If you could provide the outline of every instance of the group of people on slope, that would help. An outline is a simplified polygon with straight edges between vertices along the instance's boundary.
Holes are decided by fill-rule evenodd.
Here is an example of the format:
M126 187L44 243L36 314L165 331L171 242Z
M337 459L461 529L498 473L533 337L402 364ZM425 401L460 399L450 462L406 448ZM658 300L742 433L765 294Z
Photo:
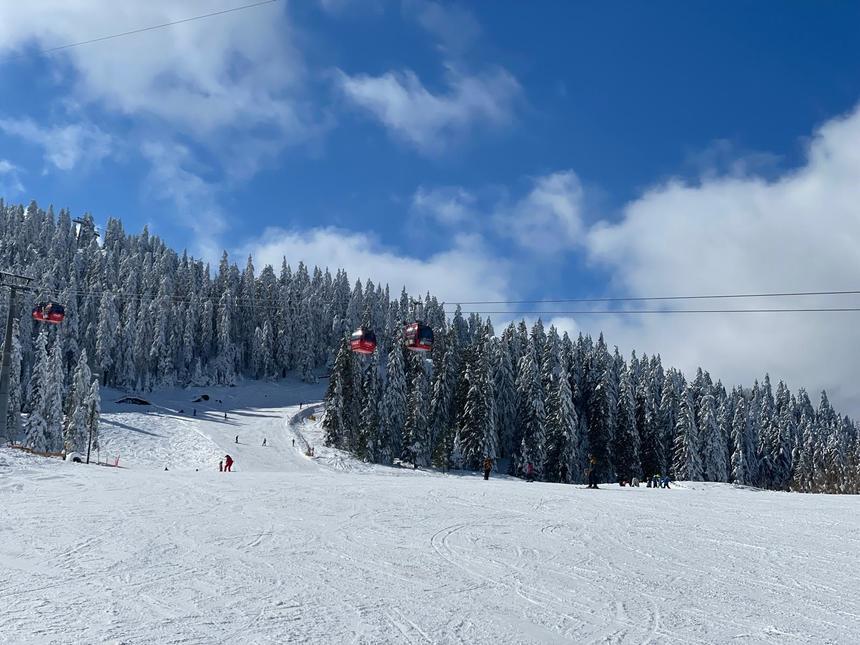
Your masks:
M219 472L232 472L232 466L234 462L229 454L225 456L224 460L219 461Z

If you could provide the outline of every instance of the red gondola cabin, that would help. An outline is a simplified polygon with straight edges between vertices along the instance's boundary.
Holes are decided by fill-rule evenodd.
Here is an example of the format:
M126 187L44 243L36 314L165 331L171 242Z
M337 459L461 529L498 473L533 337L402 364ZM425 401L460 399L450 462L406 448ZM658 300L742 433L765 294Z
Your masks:
M375 335L371 329L359 328L350 336L350 346L352 351L361 354L371 354L375 351L377 343Z
M65 316L64 306L56 303L48 302L46 303L38 303L34 308L32 312L33 319L42 322L57 324L61 323Z
M422 323L421 321L417 321L408 325L405 330L405 345L407 349L414 351L428 351L432 350L433 344L433 332L431 327Z

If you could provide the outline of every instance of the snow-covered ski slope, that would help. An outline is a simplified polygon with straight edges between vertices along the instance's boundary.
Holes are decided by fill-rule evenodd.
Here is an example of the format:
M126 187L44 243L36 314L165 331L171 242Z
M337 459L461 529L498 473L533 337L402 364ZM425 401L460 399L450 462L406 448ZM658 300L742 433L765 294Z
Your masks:
M195 393L180 390L153 395L154 408L105 405L102 454L120 451L120 469L70 464L0 449L0 643L860 643L860 596L857 592L859 532L858 498L771 493L700 484L663 490L605 487L597 491L496 477L487 482L471 474L450 475L364 465L347 456L317 447L315 460L303 456L297 432L316 445L320 429L297 404L320 390L290 383L207 390L227 411L187 403ZM217 458L228 451L236 460L236 473L217 473Z

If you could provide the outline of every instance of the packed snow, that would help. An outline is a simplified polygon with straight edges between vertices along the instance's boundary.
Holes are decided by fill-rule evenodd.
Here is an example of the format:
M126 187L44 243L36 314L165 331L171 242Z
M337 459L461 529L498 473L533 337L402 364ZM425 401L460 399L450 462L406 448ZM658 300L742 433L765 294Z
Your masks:
M122 394L103 391L100 460L111 464L118 454L120 468L64 462L0 449L0 493L4 515L0 530L0 643L384 643L860 643L860 598L856 592L860 527L856 497L765 492L719 484L680 484L667 491L606 485L594 492L579 486L525 482L495 474L487 482L474 473L447 473L370 465L321 445L319 386L286 383L157 392L146 407L114 403ZM234 473L218 473L218 461L229 453L235 460ZM209 402L190 402L204 392Z

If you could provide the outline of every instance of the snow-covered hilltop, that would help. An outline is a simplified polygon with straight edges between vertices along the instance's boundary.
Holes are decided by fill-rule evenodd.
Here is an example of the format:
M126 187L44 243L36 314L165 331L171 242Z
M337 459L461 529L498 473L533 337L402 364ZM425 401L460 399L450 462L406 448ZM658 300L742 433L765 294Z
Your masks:
M77 450L95 427L97 393L86 386L93 373L104 386L140 391L173 386L232 384L241 379L272 380L292 372L313 383L319 371L334 366L326 407L327 442L370 461L389 464L401 459L442 468L477 468L489 457L497 468L521 476L531 465L535 478L557 482L581 482L590 468L604 481L667 474L679 479L731 482L784 490L849 493L860 489L860 445L856 423L834 411L823 391L815 404L803 389L793 394L781 381L774 388L768 376L751 387L726 387L701 369L691 380L673 368L663 368L659 356L633 355L627 361L600 336L571 338L537 322L531 327L512 324L496 336L490 321L473 314L465 319L458 310L450 317L431 293L415 301L404 291L392 300L388 287L358 280L352 288L345 270L311 269L299 262L294 272L286 257L278 273L270 265L257 272L251 257L242 271L224 255L217 272L147 234L127 235L118 220L109 219L100 244L87 222L76 230L67 211L42 211L34 203L27 207L0 205L0 267L38 277L38 289L22 307L25 314L34 302L54 299L66 305L64 323L44 331L26 314L16 332L9 418L15 438L43 451ZM403 350L403 322L421 319L436 331L436 343L429 359ZM344 337L361 324L376 329L379 344L373 357L360 359L345 345Z

